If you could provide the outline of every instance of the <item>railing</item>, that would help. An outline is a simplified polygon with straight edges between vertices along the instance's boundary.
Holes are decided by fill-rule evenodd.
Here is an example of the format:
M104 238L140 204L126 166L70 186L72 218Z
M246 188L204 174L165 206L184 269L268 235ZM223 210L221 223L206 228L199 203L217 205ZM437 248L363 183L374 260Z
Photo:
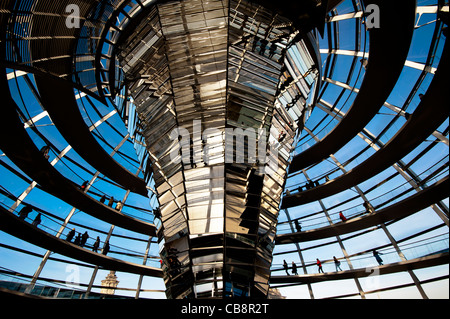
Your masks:
M31 213L23 220L32 224L37 214L41 212L41 222L36 227L55 237L59 233L59 229L63 226L63 223L52 217L46 215L43 211L39 210ZM143 253L130 249L115 245L110 242L110 251L108 252L108 256L115 255L121 260L139 264L142 264L143 257L145 257ZM92 235L92 231L90 236L82 247L86 249L92 250L98 234ZM147 265L152 267L159 268L159 256L148 256ZM59 238L66 239L68 232L74 227L70 225L67 225L62 232ZM82 235L86 229L82 231L77 231L71 242L73 243L78 234ZM104 241L101 241L98 249L98 253L101 253L104 245ZM20 209L17 209L11 212L17 215L20 213ZM0 202L1 207L2 206L8 211L8 207L2 202ZM121 239L117 239L118 242Z
M400 250L406 260L410 260L449 251L449 233L438 235L419 241L412 242L407 244L399 245ZM349 256L350 261L353 269L358 269L380 266L373 254L373 250L363 252ZM394 247L391 246L386 248L376 249L382 260L382 264L386 265L403 261ZM337 271L332 255L327 259L321 260L324 273ZM306 270L308 274L318 273L318 267L315 261L305 261ZM272 264L271 271L275 274L284 275L285 271L282 264ZM352 269L344 257L337 257L340 262L340 269L344 271ZM299 275L305 274L300 260L294 260ZM289 268L289 274L292 274L292 261L286 260Z
M93 292L88 293L82 287L76 284L65 283L58 281L51 282L51 284L44 280L38 280L35 284L31 285L27 279L18 275L14 275L9 271L5 271L4 269L0 269L0 288L4 288L13 292L26 293L35 296L46 298L71 299L117 299L132 298L127 296L102 294ZM116 286L115 291L122 289ZM31 291L28 290L32 286ZM127 288L122 290L128 290Z
M339 216L339 212L341 211L348 221L352 218L361 217L368 214L362 204L358 204L347 208L342 208L340 211L329 213L331 223L322 212L317 212L297 219L302 227L302 231L317 229L342 222ZM411 192L415 192L414 187L410 187L410 181L405 181L405 182L393 189L391 189L376 197L370 200L371 205L377 209L385 206L394 204L400 201ZM433 166L418 175L418 177L422 178L426 175L433 175L425 181L429 186L437 182L445 176L448 175L448 167L434 176L430 171L438 164L443 162L448 157L444 157L443 159ZM292 223L293 231L288 222L280 222L277 228L277 234L286 234L296 232L294 224Z

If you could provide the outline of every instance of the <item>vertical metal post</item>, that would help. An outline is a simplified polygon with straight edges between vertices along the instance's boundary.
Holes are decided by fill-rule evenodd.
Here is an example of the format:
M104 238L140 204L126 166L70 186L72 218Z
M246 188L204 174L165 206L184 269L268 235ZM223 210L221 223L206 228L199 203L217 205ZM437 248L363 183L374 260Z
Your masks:
M25 293L31 293L31 292L35 285L37 280L41 273L48 259L52 252L49 250L47 250L41 261L41 262L38 268L34 274L32 279L30 283L25 291ZM66 218L63 225L60 228L56 236L58 238L60 237L63 231L76 210L76 209L77 208L73 207Z
M85 295L85 299L88 299L96 276L99 268L98 266L95 266L93 273L92 273L90 281L87 289ZM114 225L111 225L110 229L105 240L105 243L109 241L113 231L115 227ZM104 247L104 245L102 249L103 251Z
M43 258L30 283L25 292L29 293L31 292L47 261L52 252L48 249ZM70 211L55 237L59 239L70 220L73 216L76 210L76 207L72 207L71 211ZM84 191L86 193L97 178L100 172L96 172Z
M97 274L99 267L97 266L95 266L94 270L91 276L90 283L89 281L88 287L85 293L85 299L88 299L89 297L89 295L92 289L93 284Z
M304 274L308 274L308 273L303 256L299 243L295 242L295 244L302 266L304 273ZM288 209L284 209L284 211L286 215L292 232L294 232L294 228L292 224L292 220L288 211ZM309 293L311 299L315 299L311 283L308 282L307 284Z
M417 192L421 191L419 185L423 181L408 167L406 171L402 168L407 166L400 160L395 164L393 166ZM385 145L365 128L363 131L364 135L360 133L357 135L376 151ZM325 101L321 100L317 106L325 112L334 117L340 122L345 115L346 114L335 109ZM438 205L434 204L430 206L449 228L448 208L441 201ZM449 146L449 140L439 132L436 131L432 134L438 139L434 142L441 142ZM405 112L398 108L385 102L385 106L398 113L403 116L405 116ZM316 139L314 135L305 126L305 129L312 137ZM329 83L338 84L335 80Z
M91 277L89 285L86 291L85 297L86 299L88 298L92 288L93 284L94 281L98 271L98 266L96 266ZM111 225L110 229L107 236L105 240L105 243L109 241L111 237L113 231L115 227L115 225ZM123 198L122 203L125 204L130 192L128 189L124 197ZM120 208L120 212L122 210L123 206Z
M354 269L350 259L343 243L339 235L335 235L338 242L346 260L349 267L352 271ZM330 223L331 226L333 223L325 206L322 200L319 200L319 203L329 223ZM365 294L359 281L358 278L354 278L355 283L358 289L360 295L362 299L365 299ZM345 172L345 170L343 167L336 159L333 155L329 156L334 160L339 168ZM302 170L303 173L309 182L311 180L310 179L305 170Z
M36 282L42 271L48 259L52 252L48 250L43 257L40 264L28 286L25 291L25 293L31 293L34 287ZM8 211L14 211L31 191L32 191L37 184L34 180L27 189L22 193L18 199ZM59 238L74 214L76 210L76 207L72 207L71 211L70 211L63 224L56 235L57 238ZM54 167L72 148L69 144L50 164ZM94 130L97 127L106 121L110 117L116 113L111 111L110 113L97 122L97 123L90 127L90 131ZM93 176L84 191L86 194L90 188L98 177L100 173L98 170ZM119 145L115 148L111 154L112 157L121 147L125 142L128 139L129 135L126 135ZM48 115L46 111L44 115Z
M152 237L150 236L148 241L147 244L147 245L144 258L143 261L143 265L146 265L150 248L151 244ZM143 277L143 275L140 275L139 278L137 287L136 292L135 299L138 299L140 294L140 290L142 285Z
M396 241L387 228L383 222L381 226L387 236L391 242L391 243L396 250L397 253L402 261L406 261L407 260L403 253L401 251ZM420 283L420 282L417 277L413 272L412 270L408 270L408 272L417 288L423 299L429 299Z

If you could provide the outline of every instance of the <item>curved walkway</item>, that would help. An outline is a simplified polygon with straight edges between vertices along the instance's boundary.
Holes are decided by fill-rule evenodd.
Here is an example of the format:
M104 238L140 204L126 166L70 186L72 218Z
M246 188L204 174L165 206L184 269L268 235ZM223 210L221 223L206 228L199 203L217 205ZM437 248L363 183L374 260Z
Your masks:
M43 248L74 259L88 263L98 265L109 270L121 271L143 275L157 277L162 277L163 271L160 269L128 262L100 254L86 249L49 234L42 230L20 219L16 216L2 207L0 207L0 229L6 233Z
M94 217L123 228L133 231L151 236L156 236L156 226L151 224L126 215L94 199L79 189L78 185L67 179L54 168L42 155L24 128L23 124L20 120L16 111L16 105L10 94L6 80L6 74L3 69L3 73L0 80L0 90L3 100L2 115L0 129L0 148L8 157L12 161L31 178L49 193L57 197L75 207Z
M326 137L303 152L293 158L288 173L293 173L323 160L343 147L361 131L373 118L388 98L396 84L404 66L409 50L415 23L415 1L376 1L380 8L381 15L380 28L370 30L370 37L369 62L363 82L351 108L342 120Z
M96 169L109 178L128 189L143 196L148 197L145 180L137 177L112 158L97 141L90 131L83 118L79 110L72 85L69 82L51 77L46 77L35 75L36 84L40 93L42 102L45 108L57 129L78 154Z
M40 100L56 126L69 144L89 163L99 171L117 183L134 192L147 197L148 193L145 181L135 176L111 157L103 148L91 133L81 114L76 101L73 88L78 85L71 82L74 69L75 54L74 49L80 40L80 28L64 28L63 18L54 13L59 12L64 15L64 6L52 7L47 3L40 1L36 1L32 8L24 7L24 15L28 9L32 14L27 15L33 27L29 29L29 39L24 39L18 35L12 46L17 53L13 55L10 51L5 60L12 59L8 64L14 69L21 69L23 65L28 67L30 72L35 73L35 82L40 94ZM85 2L79 9L79 13L83 20L98 6L102 6L94 2ZM3 21L3 28L14 28L14 23L20 23L14 12L10 18ZM1 46L6 51L12 49Z
M353 232L393 220L403 218L421 210L444 198L448 197L449 181L449 176L446 177L427 188L399 202L378 211L372 214L361 217L350 219L345 222L338 223L328 226L312 230L302 232L287 234L280 234L276 236L276 245L315 240Z
M343 271L326 273L300 275L282 276L273 276L269 279L271 284L278 284L287 283L285 284L298 283L303 284L327 281L358 278L372 276L376 276L400 272L409 270L413 270L448 264L449 262L449 253L442 253L414 259L380 266L363 268Z
M390 141L381 148L373 155L361 164L346 173L331 181L317 187L299 193L284 197L281 207L286 208L292 207L328 197L357 185L380 173L411 152L436 131L439 126L448 118L448 88L450 84L450 61L448 57L450 54L450 44L446 43L438 69L426 93L414 112L404 125Z

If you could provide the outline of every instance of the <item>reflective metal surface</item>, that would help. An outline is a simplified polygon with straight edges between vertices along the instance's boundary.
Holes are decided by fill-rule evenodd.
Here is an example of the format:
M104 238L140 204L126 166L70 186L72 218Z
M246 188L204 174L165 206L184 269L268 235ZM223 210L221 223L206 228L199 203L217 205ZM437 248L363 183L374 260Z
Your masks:
M318 72L305 42L312 47L311 38L299 39L292 22L260 6L242 1L201 1L192 0L171 2L153 6L146 17L116 49L123 72L125 85L130 91L147 149L150 153L162 219L162 251L169 297L202 297L241 296L264 297L267 293L279 206L292 145L306 108L306 102L317 79Z

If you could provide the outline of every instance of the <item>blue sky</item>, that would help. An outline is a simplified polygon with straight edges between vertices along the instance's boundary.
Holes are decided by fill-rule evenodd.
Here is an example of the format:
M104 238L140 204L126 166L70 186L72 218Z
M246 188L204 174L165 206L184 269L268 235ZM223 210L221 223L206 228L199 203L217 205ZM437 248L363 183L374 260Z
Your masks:
M442 223L431 207L391 225L387 228L397 240ZM329 213L335 223L339 220L337 213L342 210L348 216L362 211L362 201L354 188L322 200L326 208L338 205L335 209L329 209ZM342 257L342 251L337 243L310 250L306 248L329 242L334 238L300 244L306 264L312 264L308 269L308 273L317 273L317 267L314 263L316 258L329 260L333 256ZM378 230L352 239L345 239L353 234L340 236L349 255L390 243L387 237L382 231ZM408 60L414 62L425 63L427 58L435 23L430 23L415 30ZM402 108L421 71L405 66L398 83L386 102ZM304 219L303 229L309 229L330 224L317 201L302 206L288 209L291 219L312 215ZM448 161L448 146L441 142L410 167L421 178L428 176L430 166L436 164L441 165ZM411 187L403 177L397 176L366 195L374 206L393 196ZM320 139L324 137L338 124L338 119L329 117L324 111L316 107L305 125ZM356 287L353 279L312 285L316 298L356 292ZM355 23L352 19L339 22L339 50L355 50ZM375 136L379 135L394 118L395 112L384 106L365 129ZM334 155L340 163L344 163L355 154L369 145L359 137L356 137ZM332 80L347 83L347 77L353 57L339 54ZM294 245L277 246L274 252L294 251L286 255L276 255L273 263L279 269L284 258L289 263L294 260L299 266L299 257ZM306 171L310 179L322 177L336 169L336 164L329 159ZM367 298L389 297L398 298L418 298L416 287L411 287L372 295ZM425 242L436 242L444 248L448 243L448 228L445 227L420 237ZM427 294L436 298L448 298L448 281L425 285ZM383 181L396 172L392 167L358 186L364 192L373 186ZM407 109L407 113L412 113L420 101L418 94L424 94L432 79L432 74L428 74ZM401 282L412 282L405 274L383 276L380 285L384 287L394 286ZM347 89L336 108L345 115L357 94ZM310 298L306 286L282 288L281 292L289 297ZM383 143L387 143L405 123L404 117L399 117L380 139ZM323 101L333 104L343 88L330 84L322 97ZM444 266L415 271L419 278L441 274L448 274L448 266ZM300 152L312 146L316 141L304 131L295 151ZM347 165L346 170L356 167L376 151L370 148ZM306 182L306 177L300 172L288 180L287 187L293 189ZM364 69L355 71L349 85L359 89L364 77ZM407 163L428 146L435 138L431 136L428 140L402 160ZM351 258L355 268L368 266L375 260L368 255L363 258ZM292 230L281 212L278 232L285 233ZM338 15L353 12L351 1L345 1L338 9ZM418 25L423 25L436 19L436 14L423 14ZM413 249L406 245L404 249L409 258L414 258L425 252L418 250L412 253ZM443 47L443 40L438 47L433 67L437 67ZM320 49L326 52L328 48L327 33L320 41ZM392 249L386 257L393 262L400 260L397 254ZM433 1L418 1L418 6L437 4ZM361 36L361 51L368 52L368 44L364 50L364 42L366 38ZM334 271L334 263L324 265L325 271ZM329 175L330 179L340 176L343 172L339 171ZM324 67L328 55L324 52L321 56ZM340 205L344 200L357 196L353 201ZM447 128L448 122L439 127L440 133ZM398 199L403 199L415 192L411 191ZM448 170L444 170L442 177L448 174ZM444 202L448 207L448 198Z
M430 207L420 212L387 227L395 239L400 239L443 223ZM0 247L0 266L30 275L38 268L41 258L29 256ZM80 168L64 158L54 167L67 177L81 184L85 180L89 180L96 170L83 160L75 151L71 150L65 155L80 164ZM80 282L88 284L92 273L92 268L80 267L75 271L62 262L48 261L40 276L62 280L79 277ZM18 91L15 78L10 81L10 88L14 98L21 109L32 117L42 113L42 108L31 93L23 77L17 77ZM26 202L64 218L73 207L35 187L26 198ZM145 236L116 227L111 238L112 250L132 253L145 251ZM358 194L353 188L323 200L324 206L328 208L333 220L337 220L337 213L341 210L350 215L362 210L362 201L359 197L345 204L331 208ZM352 239L346 239L349 235L342 236L347 251L350 255L389 243L387 237L380 229ZM448 228L441 228L419 237L430 244L412 249L406 245L416 239L402 243L410 259L430 251L448 247ZM431 38L435 25L431 23L416 29L408 60L413 62L424 63L428 54ZM387 102L395 106L402 107L421 71L410 67L405 67L397 85ZM427 169L434 164L448 162L448 147L441 142L410 167L421 179L428 175ZM305 249L323 243L329 243L330 239L301 244L304 259L308 265L314 262L315 258L329 259L333 256L343 257L342 250L336 242L314 249ZM94 131L107 139L112 148L99 141L110 154L128 132L119 116L115 114L108 121L120 134L104 123ZM315 108L306 125L320 140L338 124L338 120L329 118L320 108ZM353 279L343 281L314 284L313 289L316 298L357 292ZM406 190L410 187L402 176L398 176L366 195L375 204L381 203L394 193ZM316 213L315 217L304 224L314 227L328 223L318 201L288 210L292 219ZM29 185L0 165L0 186L18 197ZM60 152L68 145L47 116L37 123L39 132L50 140ZM340 50L354 50L354 20L344 20L339 23ZM377 136L394 117L394 112L384 106L365 129ZM274 269L280 268L283 259L301 264L294 244L275 247ZM119 151L132 157L134 161L116 154L114 158L132 172L136 172L139 167L132 142L128 140ZM341 164L368 145L361 138L355 137L347 146L335 154ZM95 181L92 191L113 194L116 199L122 199L126 192L107 179ZM0 243L42 254L46 251L0 231ZM91 226L108 233L110 225L83 213L76 213L70 222ZM418 298L417 288L410 287L367 296L371 298ZM448 298L448 280L423 285L428 295L433 298ZM352 57L340 55L332 79L342 82L346 80ZM401 273L381 277L377 284L382 288L412 282L407 274ZM81 98L79 104L87 124L91 125L100 119L86 98ZM327 160L307 171L309 178L323 176L337 167L332 161ZM157 200L131 194L125 204L150 210ZM448 274L448 265L415 271L420 280ZM280 289L282 294L290 298L310 298L306 285ZM358 186L364 191L395 173L392 167ZM120 287L136 288L138 276L124 273L117 273ZM419 102L418 93L425 93L433 75L429 73L406 111L412 113ZM330 83L321 100L333 104L342 89ZM338 104L339 110L344 113L348 112L356 95L347 90ZM384 144L390 140L406 121L401 116L380 139ZM142 289L165 290L161 279L144 278ZM374 259L364 256L352 258L355 268L373 266ZM299 152L315 144L314 140L303 133L296 151ZM346 166L347 170L360 164L375 152L371 148ZM410 161L435 139L431 138L404 158L404 162ZM285 213L280 212L278 231L282 233L290 231ZM158 245L152 243L150 253L154 258L149 261L149 265L159 267ZM124 211L140 218L153 219L149 214L126 206ZM356 72L349 84L358 88L364 79L364 68L360 73ZM114 109L91 99L103 117ZM306 182L305 176L300 173L289 179L287 186ZM338 9L339 14L354 12L350 1L346 0ZM42 224L50 232L60 227L56 222L44 218ZM385 259L394 263L400 259L392 250L386 250ZM39 136L28 129L30 135L38 147L46 144ZM421 25L434 20L436 14L424 14L419 21ZM101 270L96 277L94 285L99 285L109 271ZM143 297L164 298L164 293L141 293ZM0 195L0 202L8 208L14 203L10 200ZM133 262L141 263L142 259L121 255L116 256ZM371 280L361 279L363 289L371 290ZM433 66L437 67L442 49L441 41ZM0 160L20 171L6 156L1 156ZM320 39L320 49L328 49L326 33L324 39ZM418 6L435 5L437 1L418 1ZM98 234L103 240L106 235L88 230L92 241ZM324 271L334 271L334 264L328 263L324 265ZM141 240L131 240L117 237L116 235L136 237ZM316 273L317 267L313 264L308 269L308 273ZM438 130L442 133L449 125L445 122ZM69 258L55 254L51 256L70 261ZM120 294L134 296L134 292L122 291ZM329 56L324 53L321 57L323 64ZM330 178L338 177L343 172L337 171ZM411 191L398 200L415 193ZM277 254L286 251L295 251L282 255ZM51 152L51 161L57 155ZM10 280L1 275L0 280ZM344 262L343 269L349 269ZM444 202L448 207L448 198ZM282 275L281 271L273 275ZM86 229L76 228L82 232Z

